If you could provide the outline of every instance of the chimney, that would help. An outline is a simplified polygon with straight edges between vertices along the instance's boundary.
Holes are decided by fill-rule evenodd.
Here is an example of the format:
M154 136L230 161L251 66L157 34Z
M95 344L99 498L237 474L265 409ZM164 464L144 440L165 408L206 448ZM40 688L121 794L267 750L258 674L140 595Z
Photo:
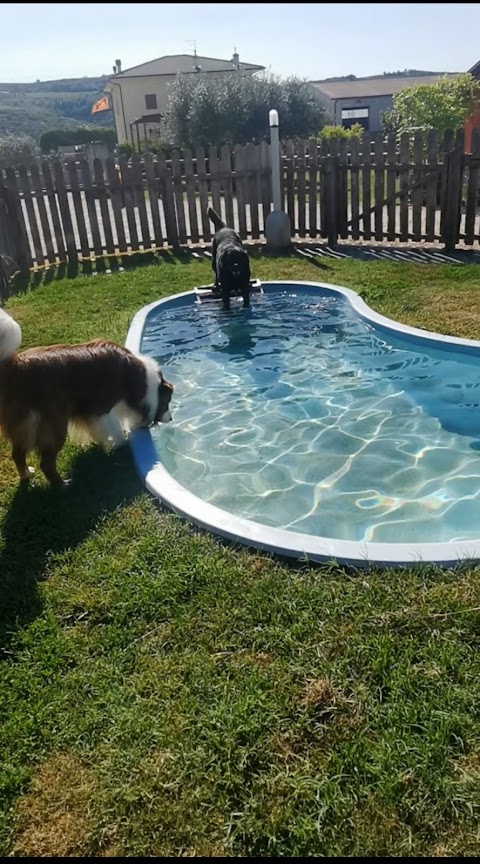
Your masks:
M233 64L238 70L240 67L239 55L237 52L236 46L233 54L232 61L231 61Z
M120 59L116 59L115 62L117 69L117 74L120 74L122 70L121 69L121 61Z

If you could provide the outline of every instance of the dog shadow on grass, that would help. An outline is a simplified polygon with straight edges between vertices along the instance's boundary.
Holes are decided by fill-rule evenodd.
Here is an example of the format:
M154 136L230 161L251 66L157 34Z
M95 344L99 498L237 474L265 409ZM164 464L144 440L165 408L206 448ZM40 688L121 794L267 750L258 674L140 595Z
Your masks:
M42 610L42 598L38 586L50 556L76 548L97 525L101 518L121 505L135 499L142 491L128 447L109 454L97 447L92 447L79 453L71 462L69 474L72 480L71 485L63 489L52 489L45 485L18 485L0 527L0 656L7 649L16 630L34 620Z

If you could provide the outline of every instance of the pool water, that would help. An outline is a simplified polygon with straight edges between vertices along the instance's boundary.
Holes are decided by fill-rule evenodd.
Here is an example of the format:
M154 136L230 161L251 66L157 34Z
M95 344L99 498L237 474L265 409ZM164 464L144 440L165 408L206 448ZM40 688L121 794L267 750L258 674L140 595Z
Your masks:
M430 347L408 337L380 329L360 317L345 298L280 285L280 289L253 298L250 311L235 303L228 314L217 303L160 308L147 316L140 350L157 358L175 388L171 424L154 428L154 441L166 470L181 484L203 500L236 515L290 531L340 539L389 543L430 542L476 539L480 534L480 354L455 352L453 345Z

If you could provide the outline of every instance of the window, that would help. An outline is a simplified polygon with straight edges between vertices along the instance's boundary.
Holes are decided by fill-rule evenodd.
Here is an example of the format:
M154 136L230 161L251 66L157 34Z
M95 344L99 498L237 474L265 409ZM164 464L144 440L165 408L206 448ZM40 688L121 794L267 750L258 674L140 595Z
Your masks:
M342 127L347 129L356 124L360 124L367 132L369 128L369 107L363 108L341 109L341 123Z
M148 94L146 95L145 96L145 101L146 109L149 110L153 109L157 109L157 98L156 94Z

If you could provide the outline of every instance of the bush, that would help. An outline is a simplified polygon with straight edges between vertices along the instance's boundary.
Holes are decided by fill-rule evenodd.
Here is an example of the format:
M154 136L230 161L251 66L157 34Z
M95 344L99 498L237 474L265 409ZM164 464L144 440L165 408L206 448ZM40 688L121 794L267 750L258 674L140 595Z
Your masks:
M170 143L163 139L152 139L147 142L142 142L142 147L141 145L142 152L149 152L154 154L159 151L163 152L166 156L170 155L172 147Z
M117 146L117 150L119 154L129 157L135 152L135 150L131 143L126 140Z
M80 144L86 144L96 141L101 141L107 145L109 151L113 151L116 141L116 133L114 129L106 127L87 127L83 126L70 129L54 129L42 134L40 138L40 146L43 153L48 153L52 151L57 151L60 146L66 146Z
M17 167L24 165L30 166L39 154L38 148L33 138L29 136L22 135L7 134L0 136L0 168L6 168L10 166Z
M219 78L204 73L179 75L171 86L167 118L168 138L175 147L189 147L256 142L269 137L269 109L275 109L279 112L280 132L282 139L315 136L324 123L324 112L310 84L306 81L294 77L285 79L266 74L255 76L242 72L236 72Z
M141 139L140 144L140 153L149 153L156 154L159 150L168 156L172 148L171 144L162 139L151 139L146 141ZM121 155L129 157L136 152L139 152L137 147L126 141L125 141L118 145L117 146L117 152Z
M473 114L478 83L471 74L466 73L453 78L443 77L433 84L420 84L403 90L393 96L393 109L383 115L383 124L385 132L393 132L397 134L404 132L411 132L418 129L426 130L435 129L442 136L448 129L455 130L463 127L466 119Z
M349 129L338 126L325 126L320 132L318 136L318 140L325 139L329 140L333 138L350 140L353 138L361 138L364 131L364 128L359 124L353 124Z

